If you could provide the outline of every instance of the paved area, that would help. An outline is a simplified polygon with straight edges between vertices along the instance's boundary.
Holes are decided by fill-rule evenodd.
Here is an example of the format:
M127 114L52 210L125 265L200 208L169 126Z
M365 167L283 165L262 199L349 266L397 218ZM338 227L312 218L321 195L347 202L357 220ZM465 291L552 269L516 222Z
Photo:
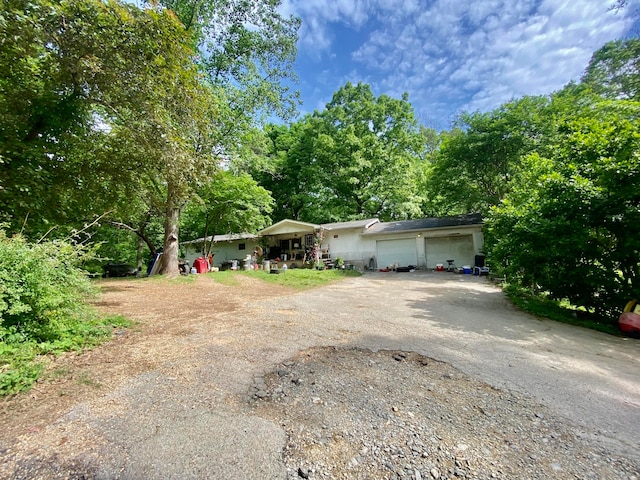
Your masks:
M400 348L414 351L449 363L471 376L495 386L525 392L585 429L585 434L615 443L632 456L640 443L640 344L638 340L620 338L547 320L541 320L517 310L507 302L502 292L482 278L438 273L422 273L411 277L387 277L383 274L374 274L352 284L352 291L345 289L337 294L344 296L342 301L362 303L362 298L369 298L371 315L379 323L389 322L386 336L362 333L357 342L373 348Z
M411 351L449 363L463 372L490 385L527 394L579 427L582 435L636 461L640 435L640 342L538 319L513 309L499 290L484 278L436 272L371 273L318 289L254 302L249 291L241 311L220 313L216 322L193 326L184 336L175 339L175 348L186 353L182 356L172 354L160 368L133 378L113 392L106 392L97 400L80 404L39 435L38 453L20 464L24 479L43 467L37 462L61 449L60 437L70 450L86 447L82 457L75 458L79 474L90 467L92 478L175 478L284 478L281 453L285 438L279 426L251 415L245 403L247 393L261 376L304 349L316 346L334 346ZM25 437L25 442L37 443L35 438ZM206 307L215 311L215 300Z

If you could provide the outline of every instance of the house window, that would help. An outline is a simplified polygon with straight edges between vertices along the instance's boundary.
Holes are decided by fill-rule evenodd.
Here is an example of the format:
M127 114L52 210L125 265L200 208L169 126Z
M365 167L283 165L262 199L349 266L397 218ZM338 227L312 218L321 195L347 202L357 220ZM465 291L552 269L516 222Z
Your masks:
M290 249L289 244L290 246L290 240L288 239L284 240L281 240L280 243L280 249L284 252L288 251Z
M339 237L336 233L333 237L335 239L337 239Z
M312 234L309 234L305 235L305 246L310 247L312 247L314 244L314 235Z
M244 243L239 243L238 248L239 246L239 250L245 250L246 248L246 244Z

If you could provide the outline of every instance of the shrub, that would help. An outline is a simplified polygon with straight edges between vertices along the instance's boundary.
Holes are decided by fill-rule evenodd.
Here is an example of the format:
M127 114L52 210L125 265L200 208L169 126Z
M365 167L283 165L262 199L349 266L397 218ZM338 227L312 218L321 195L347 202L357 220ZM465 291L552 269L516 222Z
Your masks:
M2 328L16 327L17 331L27 333L35 340L49 340L51 332L57 329L55 325L76 314L82 308L85 295L93 291L92 285L84 273L78 266L82 260L84 252L81 248L62 241L56 241L33 244L28 243L19 236L9 238L0 231L0 316L2 320Z
M39 354L56 353L76 349L95 344L111 332L104 325L112 324L114 319L100 319L96 312L85 304L87 295L94 293L94 288L84 272L77 266L85 259L86 253L82 247L63 241L30 243L19 236L9 237L0 229L0 395L14 393L27 388L37 379L40 367L35 360Z

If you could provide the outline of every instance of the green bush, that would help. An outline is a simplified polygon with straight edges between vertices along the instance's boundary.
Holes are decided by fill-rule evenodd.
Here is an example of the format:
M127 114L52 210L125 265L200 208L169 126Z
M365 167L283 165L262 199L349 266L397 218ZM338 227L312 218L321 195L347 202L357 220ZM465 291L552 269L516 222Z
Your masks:
M87 257L84 248L62 241L30 243L19 236L9 238L0 229L0 395L14 393L27 388L37 379L41 367L36 360L38 355L62 352L94 345L110 333L108 326L115 323L122 324L122 319L102 319L85 303L86 297L96 291L84 272L78 266Z
M2 328L17 327L17 331L26 332L34 339L47 340L58 328L57 324L78 312L82 308L84 296L94 290L84 272L77 267L83 257L83 252L80 248L62 241L57 241L29 244L19 236L7 238L4 232L0 232L0 315L2 319Z

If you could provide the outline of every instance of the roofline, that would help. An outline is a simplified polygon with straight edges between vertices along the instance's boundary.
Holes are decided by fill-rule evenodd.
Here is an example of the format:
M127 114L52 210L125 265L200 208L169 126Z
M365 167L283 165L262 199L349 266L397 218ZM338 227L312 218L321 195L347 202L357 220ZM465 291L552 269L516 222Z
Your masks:
M366 221L366 219L358 221L358 220L346 222L336 222L321 224L320 227L326 230L337 230L342 229L359 228L363 228L368 229L373 225L377 223L383 223L377 218L373 219L369 219L370 221L366 223L362 226L350 226L340 227L339 225L346 224L352 223L356 223ZM327 228L326 225L338 225L332 228Z
M419 231L436 231L448 229L455 229L471 227L483 227L485 223L472 223L474 224L451 225L447 226L435 227L424 227L408 229L400 230L378 231L368 231L361 234L364 235L371 235L369 236L378 235L390 234L405 233L409 233ZM386 224L381 222L382 225Z
M200 238L192 240L180 242L180 244L193 244L213 241L213 243L228 242L240 240L255 240L261 237L258 235L247 233L242 233L240 234L222 234L205 237ZM216 240L216 237L224 237L230 235L237 235L237 238L225 239L220 239Z
M258 231L259 235L265 235L264 232L269 230L274 229L283 224L288 223L296 224L302 226L306 227L310 227L316 229L320 228L321 226L316 224L308 223L290 219L284 219L270 226L265 228L259 232ZM266 235L270 235L267 232Z

